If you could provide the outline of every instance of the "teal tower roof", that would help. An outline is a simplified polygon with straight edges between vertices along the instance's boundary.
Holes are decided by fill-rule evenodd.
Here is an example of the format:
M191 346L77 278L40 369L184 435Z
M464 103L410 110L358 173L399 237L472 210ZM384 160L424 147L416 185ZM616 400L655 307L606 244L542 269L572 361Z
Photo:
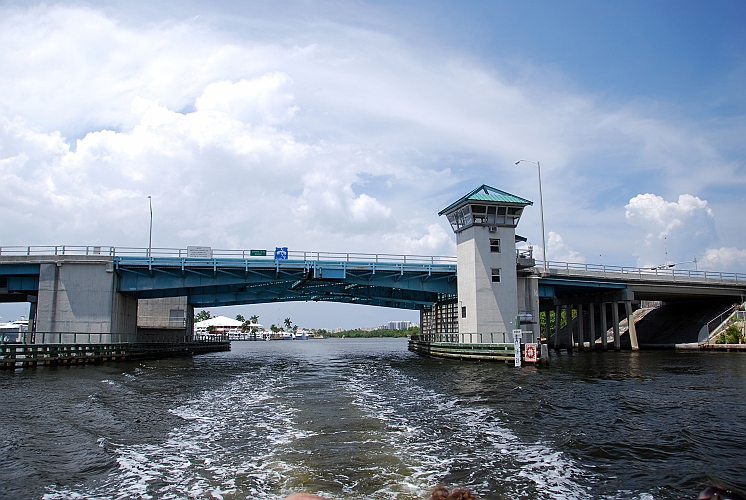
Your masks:
M533 202L484 184L469 193L439 212L439 216L444 214L469 201L493 202L504 203L526 206L527 205L533 205Z

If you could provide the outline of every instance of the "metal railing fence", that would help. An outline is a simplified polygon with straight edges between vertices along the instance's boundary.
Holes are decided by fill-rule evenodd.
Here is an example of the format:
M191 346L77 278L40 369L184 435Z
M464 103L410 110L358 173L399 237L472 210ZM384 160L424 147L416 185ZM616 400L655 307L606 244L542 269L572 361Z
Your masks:
M681 278L691 281L696 280L711 282L746 283L746 273L741 273L700 270L683 270L671 268L647 268L552 261L547 261L547 267L550 274L561 275L581 275L597 277L647 280L652 279L675 280ZM188 258L188 250L183 248L151 248L100 246L62 246L0 246L0 258L4 256L43 256L76 255L114 257L171 258L184 259ZM456 256L434 256L379 253L335 252L289 250L287 260L320 261L431 264L454 265L458 262ZM274 260L274 250L262 250L267 254L262 256L252 255L257 250L223 249L212 249L212 259L259 259ZM536 269L543 268L543 262L536 259Z
M94 333L72 332L32 332L33 337L32 344L44 345L59 344L69 345L76 344L86 345L111 344L125 344L148 343L149 341L144 337L135 333ZM195 335L188 331L179 342L225 342L229 341L229 337L227 333L223 334L215 334ZM0 340L0 344L22 344L22 342L7 342ZM166 340L162 343L174 343L173 340Z
M496 332L492 333L435 333L415 334L410 336L410 339L414 341L450 343L471 344L513 344L513 340L512 333L504 332ZM532 332L523 330L524 342L534 342Z
M51 256L66 255L81 256L132 257L175 258L179 259L188 258L188 250L177 248L152 248L149 253L148 248L92 246L63 246L0 246L0 256ZM409 254L370 253L350 252L332 252L289 250L287 260L319 261L331 261L352 262L359 261L380 263L445 264L456 265L456 256L436 256ZM263 250L267 255L252 255L256 250L242 249L212 249L212 259L256 259L275 260L274 250ZM203 256L198 260L206 260Z
M622 266L604 265L547 261L547 266L550 274L571 276L576 275L610 278L638 279L642 280L657 279L675 280L679 278L686 278L688 282L700 279L704 281L746 283L746 273L741 273L698 270L678 270L671 268L642 268ZM543 262L537 259L536 264L537 269L543 267Z

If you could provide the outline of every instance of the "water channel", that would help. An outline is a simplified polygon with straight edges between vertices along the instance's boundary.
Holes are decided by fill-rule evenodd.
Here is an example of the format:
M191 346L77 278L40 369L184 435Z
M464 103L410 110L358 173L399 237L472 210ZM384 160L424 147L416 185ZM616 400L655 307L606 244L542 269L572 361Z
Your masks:
M40 368L0 373L3 402L3 431L0 440L0 497L61 499L146 498L282 498L291 492L308 491L333 499L424 499L437 484L469 486L483 499L591 499L694 499L707 484L722 484L746 491L746 355L735 353L611 352L552 355L549 369L421 358L406 351L406 339L325 339L304 341L234 342L232 351L187 358L108 364L99 366Z

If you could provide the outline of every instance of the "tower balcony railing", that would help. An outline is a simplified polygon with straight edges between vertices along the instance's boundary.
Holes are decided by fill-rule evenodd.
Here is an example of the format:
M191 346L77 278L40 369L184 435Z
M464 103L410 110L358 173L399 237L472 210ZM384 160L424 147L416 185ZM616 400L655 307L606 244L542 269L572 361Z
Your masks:
M528 248L524 248L516 249L516 264L518 269L523 269L533 267L535 266L536 262L533 256L533 246Z

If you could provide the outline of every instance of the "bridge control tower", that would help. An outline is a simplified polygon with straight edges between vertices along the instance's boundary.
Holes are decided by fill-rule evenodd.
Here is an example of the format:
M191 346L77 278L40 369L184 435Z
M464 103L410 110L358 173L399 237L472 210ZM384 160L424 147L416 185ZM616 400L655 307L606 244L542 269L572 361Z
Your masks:
M446 215L457 238L458 290L458 330L461 342L484 343L510 341L509 333L520 326L521 319L533 325L530 329L534 334L538 334L538 277L529 272L524 276L517 276L523 263L526 268L533 266L533 258L523 259L516 252L516 228L525 207L534 203L525 199L483 184L441 211L438 215Z

